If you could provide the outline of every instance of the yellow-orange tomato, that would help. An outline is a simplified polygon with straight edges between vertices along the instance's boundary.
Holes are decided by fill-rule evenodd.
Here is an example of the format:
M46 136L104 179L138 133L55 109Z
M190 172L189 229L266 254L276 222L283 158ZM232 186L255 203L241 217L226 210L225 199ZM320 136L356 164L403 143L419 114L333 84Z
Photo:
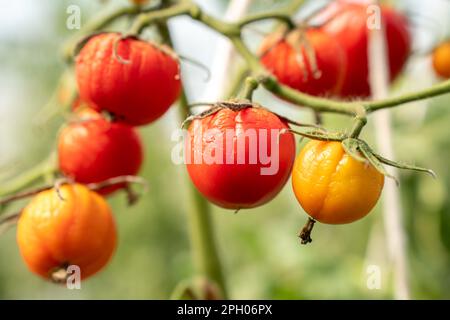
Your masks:
M436 73L440 76L444 78L450 78L450 40L447 41L441 44L434 50L433 55L433 66Z
M346 154L340 142L310 141L302 150L295 162L292 177L293 190L299 202L305 211L313 218L323 223L334 224L350 223L367 215L375 205L381 193L384 183L384 176L375 169L372 165L358 161Z
M59 195L55 189L44 191L36 195L23 211L18 222L17 239L22 256L31 271L47 279L53 279L54 273L71 265L79 266L82 280L96 273L106 265L115 250L117 237L115 223L110 209L106 201L98 194L79 184L73 185L65 185L60 188Z

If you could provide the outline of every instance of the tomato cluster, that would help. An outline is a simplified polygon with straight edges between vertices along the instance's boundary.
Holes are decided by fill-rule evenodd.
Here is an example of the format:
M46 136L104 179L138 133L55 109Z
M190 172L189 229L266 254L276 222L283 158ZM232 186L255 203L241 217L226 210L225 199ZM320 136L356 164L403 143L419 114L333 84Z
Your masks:
M179 97L181 90L180 65L177 55L169 48L116 33L102 33L89 38L76 58L76 76L79 96L73 106L74 117L60 132L58 144L59 167L62 174L74 182L38 194L24 210L18 223L17 238L22 255L30 269L41 276L55 280L55 274L71 265L81 267L81 277L86 278L101 269L113 254L117 239L113 216L103 197L126 185L115 185L93 192L84 185L103 182L116 177L138 174L143 160L143 147L136 126L150 124L162 116ZM221 207L235 210L258 207L272 200L281 190L291 175L294 193L306 213L320 222L332 224L350 223L367 215L377 202L384 184L384 176L366 161L356 160L345 152L341 142L313 141L305 146L295 160L295 141L287 120L254 103L245 100L233 100L212 105L210 111L194 117L189 126L185 149L186 168L194 185L205 198ZM272 34L261 46L261 62L281 83L304 93L320 96L358 97L371 95L368 80L368 44L367 11L365 5L339 0L327 7L318 17L323 21L319 27ZM411 47L407 19L389 7L381 7L381 15L386 29L390 77L393 81L405 64ZM434 67L439 74L448 78L449 44L435 51ZM135 0L137 5L147 2Z
M343 98L365 97L370 96L368 57L368 43L370 31L368 27L369 14L367 5L346 0L336 0L319 13L316 18L320 26L308 29L301 28L282 37L272 35L264 43L262 47L263 53L261 59L265 66L277 77L279 81L297 90L313 95L333 95ZM381 5L381 21L384 25L387 44L390 76L391 82L397 77L408 59L411 48L411 39L408 21L404 16L391 8ZM304 34L302 38L292 35L300 32Z
M24 210L18 223L17 239L23 257L30 270L46 278L56 281L65 281L57 276L74 264L80 269L82 279L89 277L104 267L112 255L116 246L116 230L111 210L103 197L127 185L113 184L93 192L82 184L97 184L122 176L132 176L138 173L143 161L143 148L140 136L135 126L151 123L163 115L178 97L181 90L180 68L177 56L168 48L134 38L124 38L116 33L104 33L91 37L81 50L76 60L76 74L79 96L72 104L73 117L60 132L58 140L58 155L60 172L75 183L39 193ZM59 98L63 100L69 99L63 92Z

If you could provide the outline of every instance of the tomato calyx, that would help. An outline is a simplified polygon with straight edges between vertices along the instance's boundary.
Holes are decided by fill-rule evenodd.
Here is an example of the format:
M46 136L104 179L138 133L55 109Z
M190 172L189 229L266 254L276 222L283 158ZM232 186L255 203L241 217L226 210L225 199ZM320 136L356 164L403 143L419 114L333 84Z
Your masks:
M168 46L164 44L160 44L150 40L144 40L136 34L130 33L123 34L117 33L112 33L114 34L121 35L115 41L113 45L113 56L119 63L124 64L130 64L131 61L123 58L118 52L118 47L121 42L129 39L139 41L145 42L149 44L161 52L169 56L175 60L179 62L180 58L174 50ZM72 57L77 57L80 52L87 43L93 38L100 35L109 33L111 32L102 31L100 32L95 32L84 37L76 44L72 53Z
M301 244L305 245L312 242L311 234L315 223L316 223L316 221L310 217L308 217L308 220L304 227L301 230L298 235L298 236L301 240Z
M266 49L262 51L260 56L262 57L277 47L280 43L285 42L294 50L297 62L300 67L303 71L303 81L307 81L308 75L307 65L309 65L311 69L311 73L314 79L319 79L322 75L322 73L318 66L316 51L310 41L309 41L306 33L309 27L307 23L302 23L292 30L286 29L276 32L273 44ZM307 61L304 61L306 57Z
M290 132L299 135L303 138L315 140L332 142L333 141L340 142L346 153L356 160L362 162L371 164L381 173L385 176L394 180L398 186L399 182L398 179L392 175L385 169L384 165L395 167L400 169L411 170L426 173L435 178L436 176L433 170L413 165L392 161L374 152L372 148L363 140L359 138L355 138L344 132L328 132L324 129L319 127L318 129L304 132L289 129Z
M287 123L295 126L304 127L316 128L320 130L325 130L319 126L315 124L307 124L298 122L290 119L264 107L257 103L246 100L238 100L234 101L233 100L229 101L222 101L214 103L198 103L192 104L188 107L206 106L210 108L198 114L188 116L181 124L181 128L183 128L188 124L195 120L200 120L215 114L223 109L228 109L236 112L244 109L251 108L256 108L263 109L277 116L278 118Z
M72 52L70 52L70 57L72 58L76 58L85 45L93 38L95 38L95 37L103 34L107 34L109 32L103 31L97 31L99 32L94 32L80 39L75 45Z
M210 103L199 103L190 105L190 107L207 106L210 108L198 114L189 116L182 122L181 126L183 129L186 125L195 120L200 120L206 118L215 114L223 109L229 109L233 111L238 111L243 110L249 108L254 108L262 107L252 102L246 101L220 101L222 102Z

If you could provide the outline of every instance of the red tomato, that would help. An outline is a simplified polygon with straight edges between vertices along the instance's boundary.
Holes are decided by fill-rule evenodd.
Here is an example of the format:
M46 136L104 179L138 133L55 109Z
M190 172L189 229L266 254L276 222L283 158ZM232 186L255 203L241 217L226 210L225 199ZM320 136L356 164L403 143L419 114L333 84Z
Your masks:
M367 10L367 4L358 3L342 0L333 3L323 11L319 18L330 19L321 29L327 32L340 43L346 54L348 63L347 71L340 94L343 97L353 97L357 96L362 97L371 96L368 77L368 48L369 30L367 26L368 19L374 13ZM411 41L410 34L408 29L409 25L406 17L389 7L381 6L381 17L385 26L388 50L388 54L390 74L391 81L393 81L401 71L407 61L411 48Z
M340 89L343 82L346 65L346 59L345 54L339 43L323 31L311 29L304 34L305 40L308 44L302 43L300 39L302 31L298 30L292 32L284 39L280 41L276 34L268 37L264 42L262 46L263 55L261 60L268 70L274 74L280 82L290 87L312 95L331 95L337 93ZM309 44L313 57L309 56L306 46Z
M140 168L143 158L143 152L140 137L134 128L128 125L121 123L113 123L109 122L90 109L83 109L80 113L80 121L71 123L63 129L60 135L58 144L59 166L62 173L80 183L94 183L101 182L114 177L125 175L136 175ZM117 186L105 188L101 193L106 194L113 192L124 185Z
M288 180L295 156L295 141L292 133L288 132L280 134L281 130L288 129L288 125L275 115L265 109L253 107L239 110L223 109L214 114L201 119L194 120L189 127L189 137L186 147L186 160L188 173L197 189L209 200L219 206L231 209L252 208L265 204L276 196ZM272 161L268 161L262 154L272 157Z
M80 52L76 61L76 72L80 98L98 111L106 110L113 114L120 120L132 125L143 125L154 121L164 114L179 96L181 88L179 60L167 49L163 50L155 45L139 40L130 38L123 40L119 40L121 35L114 33L104 33L96 36L89 40ZM115 43L117 47L117 56L113 55Z

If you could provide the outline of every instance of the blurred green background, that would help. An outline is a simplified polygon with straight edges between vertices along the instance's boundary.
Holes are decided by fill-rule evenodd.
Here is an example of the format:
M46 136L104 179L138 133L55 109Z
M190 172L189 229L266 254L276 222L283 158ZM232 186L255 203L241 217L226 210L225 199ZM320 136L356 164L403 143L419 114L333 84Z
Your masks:
M295 200L289 182L282 193L267 206L235 213L214 207L212 215L220 253L231 297L238 299L368 299L393 298L392 277L380 205L367 218L353 224L340 226L316 225L313 236L314 242L307 246L301 246L296 234L308 218ZM140 130L146 145L146 160L141 174L150 182L150 190L135 207L128 208L123 193L110 198L118 224L120 241L116 255L104 271L83 283L81 290L68 290L44 281L30 273L22 261L16 244L14 227L0 238L0 299L167 299L178 283L195 275L190 250L186 212L189 206L188 182L184 167L171 163L171 133L180 123L175 105L160 121ZM78 4L82 11L82 24L98 12L127 4L125 0L104 1L0 0L0 186L6 186L11 178L41 162L54 148L57 131L64 119L60 117L39 125L34 121L40 109L46 104L64 67L59 54L62 43L77 31L66 29L66 7L71 4ZM409 277L413 299L450 299L450 170L450 95L428 101L413 103L394 109L394 145L397 159L431 168L438 174L436 180L422 174L402 171L400 188L407 237ZM449 28L450 2L441 0L423 1L396 1L402 9L414 8L413 21L416 53L411 59L403 77L397 81L393 90L395 94L429 86L436 82L426 52L437 39L442 39ZM216 35L186 18L179 18L170 25L175 34L177 51L208 65L214 55ZM258 92L256 100L280 113L304 121L312 121L310 112L284 103L263 92ZM200 99L206 86L202 72L189 65L183 65L184 79L191 102ZM368 265L379 265L382 277L381 290L369 290L366 286ZM228 1L205 0L198 2L210 12L221 16ZM326 128L344 128L349 123L347 118L327 115L325 119ZM283 5L289 1L256 1L251 10L260 11ZM374 145L374 128L371 123L363 135ZM251 43L262 39L257 32L247 31L246 36ZM23 201L8 208L4 214L11 213L23 206ZM125 20L117 28L129 23Z

